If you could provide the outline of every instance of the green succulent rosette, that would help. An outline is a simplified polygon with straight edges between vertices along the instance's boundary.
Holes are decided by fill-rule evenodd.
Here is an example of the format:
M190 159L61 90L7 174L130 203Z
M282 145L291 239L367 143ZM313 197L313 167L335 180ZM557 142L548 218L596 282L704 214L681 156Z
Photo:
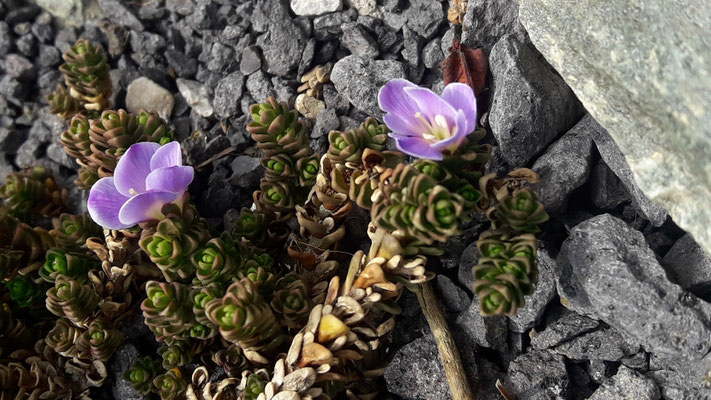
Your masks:
M264 239L267 227L267 219L265 214L245 208L243 207L232 231L232 233L235 237L247 239L253 243L261 243Z
M501 314L513 315L519 307L523 306L525 301L524 296L533 292L538 272L536 265L537 242L534 234L522 234L517 236L497 231L489 231L482 234L477 244L482 256L477 264L473 269L474 281L474 291L480 297L481 311L483 315Z
M182 338L189 335L189 331L195 321L188 286L175 282L170 283L153 281L149 281L146 285L147 298L141 304L146 325L155 333L158 341L162 341Z
M39 166L8 175L5 184L0 187L0 199L4 200L5 205L11 214L22 218L32 214L50 217L61 211L70 192L65 189L60 188L49 170L44 167Z
M191 261L191 256L209 239L209 235L202 221L198 219L195 210L188 206L182 213L176 204L169 204L163 207L162 212L166 217L159 221L142 225L143 229L139 243L140 247L159 268L168 282L186 280L192 277L195 271L195 267Z
M495 221L498 229L500 225L508 226L517 231L524 232L535 233L540 232L539 225L548 220L549 217L545 210L544 206L538 199L535 193L530 188L520 188L515 190L511 195L500 200L497 204L495 213L496 217Z
M86 110L101 110L107 108L112 89L109 73L109 68L106 55L101 46L95 46L88 40L79 39L63 56L65 63L61 65L59 69L64 75L66 84L70 89L71 96L80 101Z
M463 217L464 201L461 196L437 184L431 176L421 173L411 166L401 165L395 168L379 188L382 194L374 204L371 210L371 215L376 226L390 232L395 232L404 237L412 239L427 245L437 242L444 242L453 236L459 233L458 222Z
M263 158L261 161L261 165L265 170L265 179L270 182L284 180L290 180L296 178L294 165L290 157L284 154L277 154L270 157Z
M458 180L452 185L455 189L454 192L460 196L463 201L463 205L466 210L478 210L477 206L479 202L482 198L482 193L476 188L465 180Z
M256 266L250 263L250 265L244 267L238 271L236 278L239 279L248 279L256 285L260 293L264 296L270 296L276 284L277 277L270 271L260 266Z
M255 203L267 212L286 211L292 210L295 204L294 193L294 186L288 181L277 181L271 182L264 180L262 180L259 191L254 191L254 197Z
M452 178L451 174L442 164L435 161L423 159L417 159L412 165L415 169L424 174L431 176L437 183L442 183Z
M209 320L206 314L205 308L212 300L222 298L225 293L224 287L218 283L212 283L203 287L193 287L190 293L190 297L192 301L193 313L195 317L196 323L191 329L190 336L199 339L207 339L213 337L217 334L217 326Z
M293 329L299 329L304 326L308 318L313 307L313 303L309 295L309 291L307 285L298 275L291 273L280 279L277 285L271 304L272 308L276 314L280 316L280 322L287 327Z
M45 295L45 290L43 285L34 282L29 278L22 276L17 276L12 279L6 284L6 288L8 289L11 299L17 303L22 308L26 308L30 306L34 303L44 299Z
M268 382L265 378L258 374L253 374L248 375L245 387L243 392L244 400L256 400L260 394L264 393L265 387Z
M155 377L153 381L154 386L156 387L161 398L161 400L174 400L179 398L183 395L187 388L187 383L179 368L174 368L162 374Z
M188 344L184 341L176 341L170 344L162 344L158 351L159 354L162 358L162 367L167 370L185 365L192 361L192 354Z
M160 361L146 355L145 357L137 359L135 363L124 373L124 379L128 381L136 390L145 395L158 391L155 385L154 387L153 381L157 376L163 372Z
M326 156L334 163L344 163L349 162L356 163L360 163L363 152L367 146L369 139L366 133L353 129L344 132L335 130L329 133L329 148Z
M59 139L66 153L71 157L78 160L86 162L89 156L92 152L91 147L91 140L89 134L90 123L86 116L82 114L76 114L72 118L68 129L62 132Z
M246 128L267 158L279 154L287 154L294 160L310 154L311 150L308 145L308 137L304 122L299 120L297 111L289 108L285 102L279 102L270 97L265 103L252 105L250 112L252 120Z
M83 331L66 319L61 318L56 320L55 325L51 331L47 335L44 342L58 353L66 357L73 357L77 356L77 352L75 348L75 344L83 333Z
M220 237L211 239L204 246L193 253L191 260L196 272L196 276L194 282L206 285L216 281L225 282L229 280L235 275L241 264L241 257L237 248L228 234L224 234Z
M143 136L142 141L154 142L160 144L161 146L174 140L175 135L173 131L169 129L167 123L154 112L150 112L142 109L137 116L137 122L143 129Z
M369 117L360 126L358 130L361 135L367 138L367 148L378 151L383 151L387 142L389 130L387 126L378 122L375 118Z
M60 274L75 279L80 282L86 281L88 271L92 269L98 268L99 264L98 260L90 256L81 253L73 252L67 252L57 248L54 248L47 251L45 265L39 270L39 274L45 281L53 283Z
M82 334L78 339L76 343L76 347L80 354L89 354L91 359L101 361L107 361L113 354L118 347L123 342L124 334L114 328L109 328L105 322L99 319L95 319L89 326L87 331Z
M120 157L134 144L140 142L155 142L163 145L173 140L175 134L168 129L167 125L156 113L141 111L138 115L119 109L118 111L108 110L102 112L99 118L91 120L89 131L89 137L91 141L90 149L91 153L86 157L89 165L99 171L99 177L111 176Z
M62 214L58 217L53 219L52 223L54 228L50 233L54 238L58 245L66 249L75 249L86 248L86 241L91 237L100 237L102 234L102 230L91 218L88 214L75 215L69 214Z
M518 308L524 306L524 295L517 279L513 274L508 274L500 273L499 267L493 264L485 264L478 268L475 275L474 290L480 301L480 313L485 316L499 314L514 315Z
M267 253L254 248L244 252L247 256L237 275L236 279L249 279L257 286L259 291L263 296L270 297L275 286L277 278L273 271L274 263L274 259Z
M296 173L298 176L298 182L301 187L311 187L315 184L316 180L316 176L318 175L320 168L320 161L318 156L314 155L307 157L303 157L298 160L296 164Z
M56 115L65 120L70 118L82 110L82 106L80 102L71 96L70 93L65 86L60 84L53 93L47 96L47 100L49 104L51 113Z
M216 299L207 304L205 308L206 314L211 322L219 327L220 334L226 341L238 344L242 349L271 351L277 348L285 338L277 321L270 307L264 300L257 290L256 286L250 279L242 279L241 281L235 282L228 288L225 295L220 299Z
M477 128L474 132L467 136L467 142L458 149L458 153L453 156L444 158L441 162L446 169L454 174L459 178L464 179L471 184L476 185L484 173L486 164L491 158L492 147L488 144L480 144L479 142L486 134L485 128Z
M256 248L244 248L242 253L247 254L243 267L245 269L254 269L260 267L267 271L272 271L274 264L274 259L267 253Z
M13 215L22 216L29 214L31 210L35 208L45 200L45 186L44 182L31 174L19 173L8 174L5 185L0 186L0 199L4 200L5 204L9 209Z
M60 317L65 317L80 327L87 318L92 316L100 300L99 296L91 286L81 284L76 280L61 274L56 276L55 285L47 291L46 306L49 311Z
M242 350L239 346L233 344L228 347L213 353L212 359L217 365L223 368L230 377L240 377L242 372L249 369L250 365L247 360Z
M104 171L103 176L110 176L115 168L119 158L127 151L130 146L140 141L143 136L143 127L138 122L136 115L128 113L127 111L121 109L117 111L107 110L102 112L99 118L91 120L89 132L91 143L90 148L92 153L87 157L91 164Z
M82 190L86 190L91 188L100 178L96 169L89 167L83 164L78 171L78 177L74 182L77 187Z

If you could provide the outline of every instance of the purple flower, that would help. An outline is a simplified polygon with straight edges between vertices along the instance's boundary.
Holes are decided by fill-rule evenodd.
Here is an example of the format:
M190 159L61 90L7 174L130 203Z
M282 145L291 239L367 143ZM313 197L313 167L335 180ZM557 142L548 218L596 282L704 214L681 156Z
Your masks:
M133 226L140 222L163 217L161 210L162 206L171 202L183 203L188 185L192 182L194 174L193 168L189 166L182 166L182 156L179 142L171 142L162 146L152 142L143 142L132 145L120 159L112 177L103 178L94 184L90 192L88 202L88 211L95 222L107 229L125 229Z
M379 92L379 105L386 113L384 121L391 130L390 136L394 138L400 150L415 157L438 160L443 159L443 153L453 153L465 140L466 136L475 130L477 119L476 101L472 88L462 83L451 83L446 86L441 96L426 88L420 87L404 79L396 79L387 83Z

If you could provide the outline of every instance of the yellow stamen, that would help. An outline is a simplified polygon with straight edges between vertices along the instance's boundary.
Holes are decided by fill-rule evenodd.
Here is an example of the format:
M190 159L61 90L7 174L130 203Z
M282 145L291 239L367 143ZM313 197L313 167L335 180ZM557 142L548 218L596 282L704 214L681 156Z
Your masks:
M133 195L138 195L138 192L132 188L130 188L129 191L130 194Z

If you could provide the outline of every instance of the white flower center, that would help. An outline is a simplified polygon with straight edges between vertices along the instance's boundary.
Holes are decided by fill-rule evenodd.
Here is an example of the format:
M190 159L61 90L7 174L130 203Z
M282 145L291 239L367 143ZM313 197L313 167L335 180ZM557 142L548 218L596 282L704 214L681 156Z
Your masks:
M417 112L414 117L418 119L426 126L427 131L422 134L423 138L429 141L439 141L447 139L455 135L458 127L456 125L450 128L447 119L442 115L436 115L431 121L426 118L419 112Z

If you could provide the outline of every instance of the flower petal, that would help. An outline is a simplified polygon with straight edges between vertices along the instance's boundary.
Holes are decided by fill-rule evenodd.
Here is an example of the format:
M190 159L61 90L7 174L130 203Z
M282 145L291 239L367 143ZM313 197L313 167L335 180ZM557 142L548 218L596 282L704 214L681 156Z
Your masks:
M427 133L427 129L421 121L414 118L414 114L411 118L402 118L399 114L389 113L384 116L384 122L392 132L404 136L412 136L421 137L423 133Z
M182 166L182 154L179 142L173 141L161 146L155 153L151 159L150 164L151 171L160 168L178 166Z
M185 192L188 186L192 182L194 175L193 167L187 166L170 166L172 167L159 168L152 171L146 179L146 188L148 191L157 190L177 193L181 193Z
M450 127L454 126L456 122L456 111L452 105L451 105L438 95L430 90L430 89L418 87L407 87L403 89L417 104L418 110L428 121L433 122L436 115L442 115L447 121Z
M405 92L404 88L416 88L416 85L404 79L395 79L390 81L381 88L379 92L378 99L379 105L382 110L386 112L395 114L403 118L411 118L419 109L417 103Z
M395 138L397 146L402 152L420 158L436 160L442 160L443 158L442 153L438 150L432 147L429 142L423 139L415 137L404 137L392 136Z
M124 155L119 160L116 168L114 172L115 184L118 191L125 196L129 197L139 193L145 192L145 180L151 171L150 163L153 156L160 146L159 144L151 142L143 142L132 145Z
M467 130L468 125L467 118L462 110L457 110L456 121L457 130L455 134L448 138L437 142L431 145L434 148L440 150L445 148L449 148L453 150L461 144L469 133Z
M454 82L446 86L442 93L442 98L452 106L455 110L462 110L466 118L466 134L473 132L476 127L477 117L477 107L476 100L473 89L464 83Z
M163 191L150 191L142 193L131 198L121 207L118 217L122 224L132 226L138 223L161 217L161 210L162 206L175 200L179 194Z
M119 211L124 204L130 199L119 193L115 186L113 177L107 177L99 180L92 187L89 194L87 205L88 211L94 222L107 229L124 229L133 226L121 223L119 219Z

